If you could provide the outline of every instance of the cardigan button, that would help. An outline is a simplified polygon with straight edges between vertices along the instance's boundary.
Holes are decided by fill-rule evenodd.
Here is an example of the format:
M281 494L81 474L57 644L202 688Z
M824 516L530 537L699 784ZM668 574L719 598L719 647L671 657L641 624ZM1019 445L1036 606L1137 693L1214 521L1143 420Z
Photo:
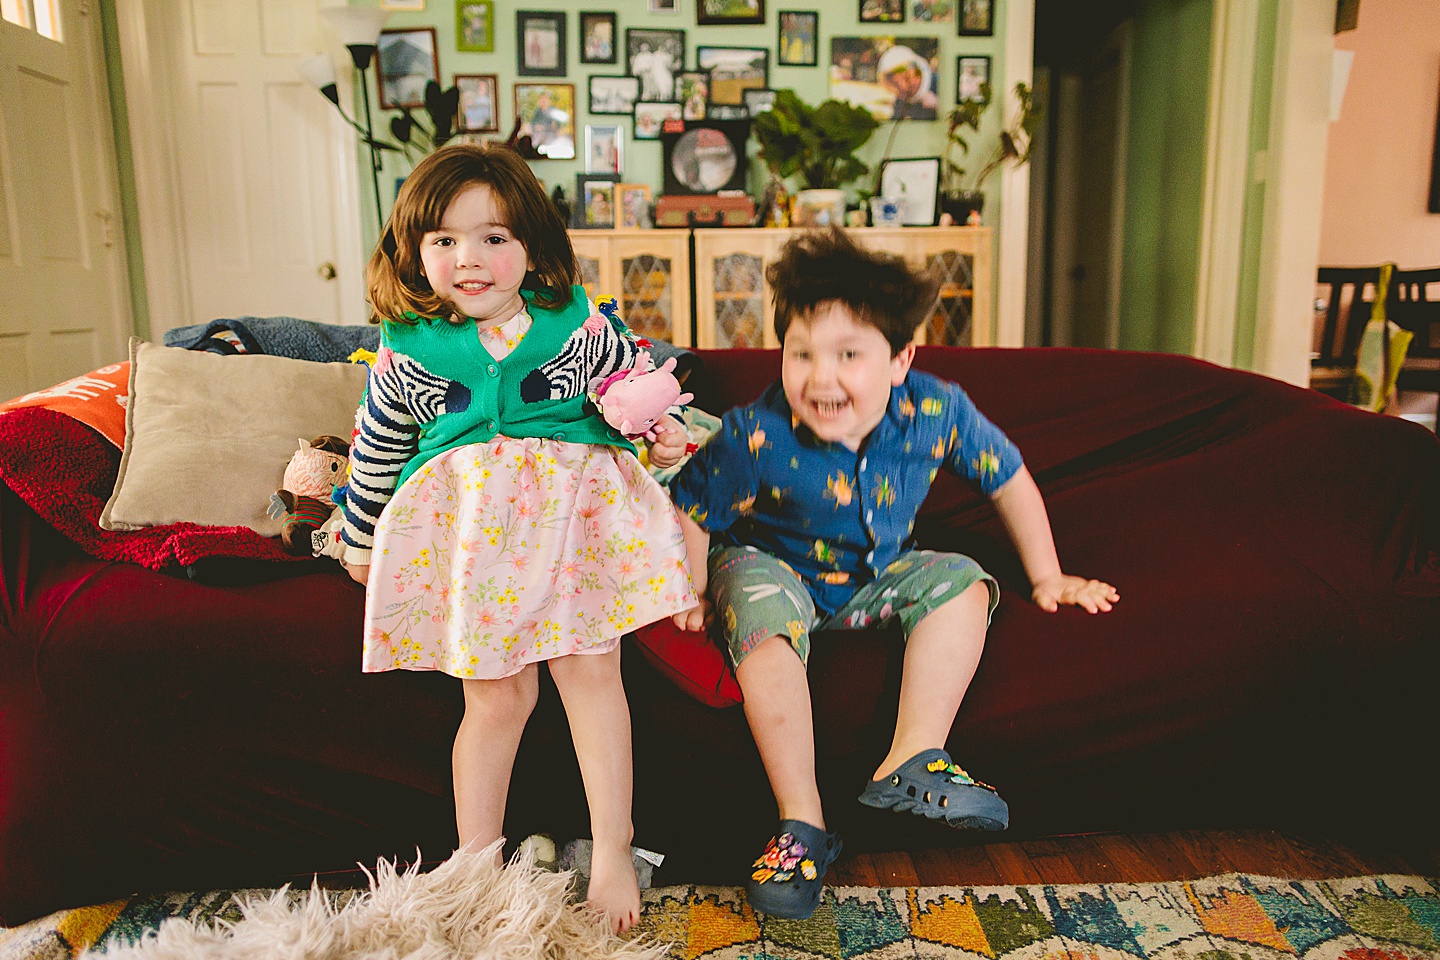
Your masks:
M498 368L496 364L490 362L486 368L488 374L492 377L498 376Z
M558 431L553 435L553 439L557 441L564 441L566 436L564 431Z
M483 424L484 429L488 431L494 431L497 425L494 420L486 419Z

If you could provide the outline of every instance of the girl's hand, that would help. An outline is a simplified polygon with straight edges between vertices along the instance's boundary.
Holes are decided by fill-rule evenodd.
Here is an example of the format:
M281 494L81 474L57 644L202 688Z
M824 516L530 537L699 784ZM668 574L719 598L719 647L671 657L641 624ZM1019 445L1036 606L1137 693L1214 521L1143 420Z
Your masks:
M649 446L649 463L661 469L667 469L678 464L686 452L688 436L682 425L670 416L666 416L654 425L655 437Z
M1108 583L1062 574L1058 574L1035 585L1032 594L1032 600L1046 612L1057 612L1059 605L1074 605L1082 607L1091 613L1111 610L1114 603L1119 601L1118 591Z
M711 620L712 608L708 599L702 595L697 606L685 611L672 615L672 621L679 629L692 632L700 631L706 628Z
M363 586L367 584L370 564L361 565L351 564L341 559L341 564L354 580Z

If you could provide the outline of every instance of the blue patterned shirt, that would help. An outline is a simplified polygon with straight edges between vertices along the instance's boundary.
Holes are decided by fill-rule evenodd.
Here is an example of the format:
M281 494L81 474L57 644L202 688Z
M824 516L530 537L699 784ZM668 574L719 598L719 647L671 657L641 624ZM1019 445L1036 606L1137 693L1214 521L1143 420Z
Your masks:
M993 496L1021 467L1021 456L1002 431L982 415L958 384L912 369L904 383L893 389L885 416L857 451L819 439L794 419L778 380L752 404L726 412L719 432L692 458L672 484L674 502L719 543L753 546L785 561L799 574L823 615L831 614L910 546L915 517L941 467L973 482L988 496Z

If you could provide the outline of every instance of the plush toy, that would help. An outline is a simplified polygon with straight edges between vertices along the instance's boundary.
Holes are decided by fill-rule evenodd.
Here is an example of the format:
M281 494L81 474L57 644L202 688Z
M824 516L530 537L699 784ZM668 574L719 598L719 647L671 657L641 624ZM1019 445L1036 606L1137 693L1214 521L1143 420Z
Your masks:
M322 527L339 508L333 498L335 490L347 481L349 443L339 437L321 436L312 441L299 440L299 450L292 457L284 472L283 487L272 496L268 509L269 516L282 520L281 539L286 551L294 555L310 555L314 550L311 533Z
M641 349L632 368L612 374L599 382L591 392L591 397L606 422L630 439L642 437L650 441L656 440L655 425L670 406L693 401L693 394L683 391L673 372L677 361L673 356L655 370L648 370L651 364L649 352Z

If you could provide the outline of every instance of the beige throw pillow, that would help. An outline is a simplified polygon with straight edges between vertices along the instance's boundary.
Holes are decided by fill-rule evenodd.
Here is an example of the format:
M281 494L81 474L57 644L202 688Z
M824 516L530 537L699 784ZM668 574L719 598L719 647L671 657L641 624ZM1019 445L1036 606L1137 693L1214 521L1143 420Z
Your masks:
M99 521L102 529L127 530L183 522L220 526L246 526L265 536L279 535L281 522L266 515L270 498L281 486L285 468L301 440L327 434L350 438L356 409L365 385L367 368L361 364L312 362L265 355L226 356L157 345L132 338L126 439L115 487Z

